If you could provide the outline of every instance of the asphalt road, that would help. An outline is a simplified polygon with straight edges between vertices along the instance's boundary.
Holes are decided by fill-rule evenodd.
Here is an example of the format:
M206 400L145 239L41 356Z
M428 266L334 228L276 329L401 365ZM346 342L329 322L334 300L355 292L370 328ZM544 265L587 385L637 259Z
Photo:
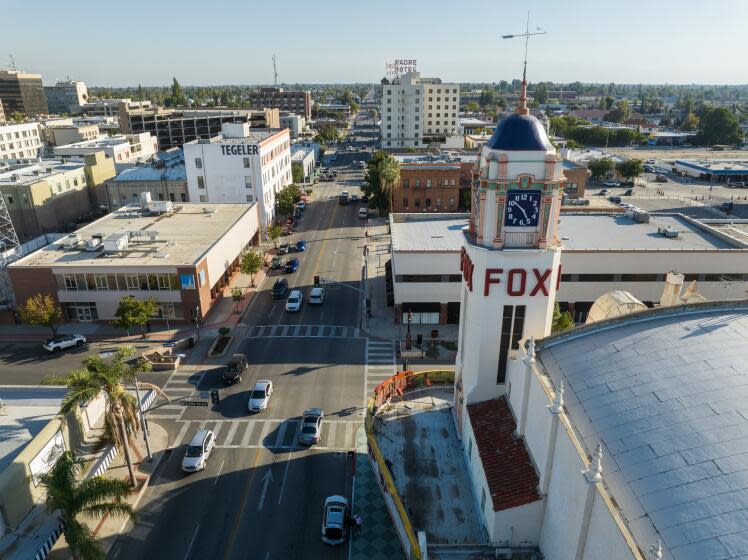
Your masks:
M93 342L79 348L73 348L56 353L49 353L42 348L40 342L2 342L0 346L0 385L38 385L44 377L51 374L64 375L77 368L82 366L86 356L115 351L121 345L117 343L105 342ZM164 382L164 374L150 373L138 376L142 381L162 386ZM138 351L153 345L151 343L133 343Z
M290 255L300 258L299 271L286 275L291 288L300 288L306 296L316 274L346 285L328 288L325 303L317 308L305 304L299 313L286 313L283 300L271 300L270 289L279 271L267 276L234 333L237 339L228 351L246 353L250 364L240 383L226 387L221 380L221 370L209 359L195 375L201 391L220 387L221 402L207 407L186 407L177 411L178 417L159 417L156 410L150 418L164 425L173 438L172 450L159 467L141 503L137 524L114 544L109 559L194 559L209 558L308 559L347 558L347 546L331 548L321 542L322 511L325 497L334 494L350 495L351 467L347 452L355 448L355 435L363 420L366 342L357 329L361 312L362 264L360 260L365 240L357 205L338 206L337 197L342 189L354 193L363 176L349 164L354 159L361 159L363 152L340 153L333 166L340 173L336 183L320 183L295 232L283 241L307 240L307 251ZM184 475L179 468L186 443L201 426L215 431L217 445L204 472ZM300 416L305 407L321 407L327 414L320 443L311 448L297 444ZM270 379L275 387L268 409L256 415L247 414L248 391L258 379ZM291 336L301 325L316 325L314 336ZM183 384L168 382L167 388Z

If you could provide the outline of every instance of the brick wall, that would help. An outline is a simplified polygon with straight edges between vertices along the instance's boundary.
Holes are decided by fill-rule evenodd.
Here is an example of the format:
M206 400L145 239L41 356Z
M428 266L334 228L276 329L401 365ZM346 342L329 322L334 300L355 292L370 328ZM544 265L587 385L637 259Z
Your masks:
M399 181L393 189L392 197L393 203L393 212L455 212L458 208L460 199L461 169L457 166L450 168L439 168L424 166L423 168L413 169L401 168ZM444 186L446 181L448 186Z

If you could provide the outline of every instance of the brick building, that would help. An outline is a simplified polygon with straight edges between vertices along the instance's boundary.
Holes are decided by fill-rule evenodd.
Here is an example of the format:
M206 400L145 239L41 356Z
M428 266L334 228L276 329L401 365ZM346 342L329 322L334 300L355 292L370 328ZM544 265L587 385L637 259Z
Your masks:
M454 212L458 209L460 202L460 190L462 174L462 165L459 160L437 159L433 156L416 157L396 155L400 163L400 178L397 184L392 188L392 211L398 213L439 212Z
M584 198L585 194L587 180L590 173L588 169L584 166L569 160L563 160L563 172L565 179L562 183L561 187L567 198L571 199L580 198Z
M300 115L307 119L311 119L312 107L312 99L310 91L294 90L288 90L272 87L274 88L261 88L250 93L250 102L252 107L256 109L275 108L285 111L289 111Z

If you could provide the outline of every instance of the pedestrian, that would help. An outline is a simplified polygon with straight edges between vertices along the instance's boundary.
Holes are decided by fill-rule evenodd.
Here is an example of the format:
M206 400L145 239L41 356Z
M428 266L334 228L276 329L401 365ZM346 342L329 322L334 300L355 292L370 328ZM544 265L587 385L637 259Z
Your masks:
M354 533L358 534L361 530L363 521L362 517L360 515L356 514L354 517L354 521L355 525L354 529Z

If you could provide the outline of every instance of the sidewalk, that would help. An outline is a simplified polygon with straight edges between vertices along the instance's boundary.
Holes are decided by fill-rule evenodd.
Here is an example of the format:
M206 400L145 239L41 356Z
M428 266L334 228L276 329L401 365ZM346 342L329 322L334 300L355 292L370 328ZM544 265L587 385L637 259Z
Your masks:
M169 447L168 435L167 431L153 420L149 420L150 445L153 457L152 462L148 462L146 449L142 430L135 435L131 442L131 455L133 460L138 487L133 490L127 501L136 509L150 482L150 478L157 468ZM83 516L79 517L91 530L102 547L106 555L114 544L119 535L125 531L131 523L127 517L110 517L106 515L99 519L91 519ZM120 451L102 475L106 478L130 481L124 453ZM67 560L69 556L69 551L63 534L46 557L51 560Z
M352 503L352 513L361 515L363 521L361 533L351 536L349 560L405 560L405 554L391 519L380 488L372 470L368 457L366 437L364 427L360 426L357 433L356 474L354 486L354 495Z

